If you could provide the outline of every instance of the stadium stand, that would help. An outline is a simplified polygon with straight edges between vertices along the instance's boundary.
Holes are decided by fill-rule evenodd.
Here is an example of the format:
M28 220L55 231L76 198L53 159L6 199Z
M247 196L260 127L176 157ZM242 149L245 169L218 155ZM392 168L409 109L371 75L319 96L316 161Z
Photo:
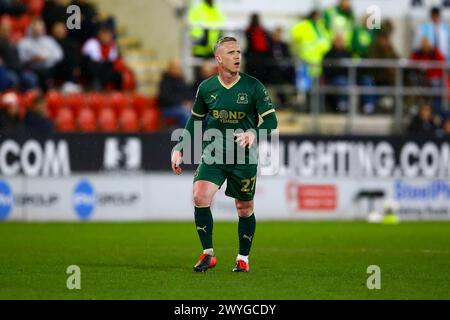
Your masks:
M81 75L79 82L70 87L63 84L53 83L50 88L45 94L50 117L54 122L57 130L63 132L79 131L84 132L96 132L97 124L92 117L103 116L107 120L98 121L99 130L117 131L122 127L127 131L139 131L141 126L138 120L144 114L146 109L157 108L157 99L139 93L137 85L143 77L136 79L134 70L138 69L142 70L141 65L129 67L122 55L114 63L113 68L121 74L122 80L121 90L114 92L109 84L104 91L90 91L88 81ZM45 0L19 0L20 8L14 10L15 14L2 13L0 17L0 23L8 28L9 35L7 40L14 46L25 36L30 25L34 19L39 18L43 15L43 11L47 9ZM133 62L133 53L132 48L139 48L134 53L147 66L148 62L148 51L139 47L139 41L134 41L128 37L123 37L124 27L119 27L116 31L120 48ZM23 120L30 95L36 95L35 91L31 93L18 87L12 86L0 94L2 95L14 92L20 102L20 116ZM60 12L69 4L79 4L77 2L48 0L49 13L55 14L50 17L53 24L59 21L55 13ZM151 111L146 113L145 129L147 131L154 131L158 122L153 118L160 113ZM95 1L83 1L88 8L95 8ZM102 13L98 15L106 21L109 15ZM48 26L48 15L44 16ZM153 82L159 79L153 75ZM81 92L78 88L85 88ZM106 107L108 111L102 112Z

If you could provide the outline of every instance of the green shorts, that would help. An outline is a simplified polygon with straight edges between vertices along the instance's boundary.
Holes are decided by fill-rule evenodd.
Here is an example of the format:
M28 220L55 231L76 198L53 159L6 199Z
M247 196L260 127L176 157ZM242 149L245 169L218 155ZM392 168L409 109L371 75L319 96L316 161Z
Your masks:
M257 173L257 165L222 165L214 164L210 165L202 163L198 167L194 177L194 182L204 180L214 183L220 188L227 179L227 187L225 193L228 196L238 200L247 201L253 200L255 192Z

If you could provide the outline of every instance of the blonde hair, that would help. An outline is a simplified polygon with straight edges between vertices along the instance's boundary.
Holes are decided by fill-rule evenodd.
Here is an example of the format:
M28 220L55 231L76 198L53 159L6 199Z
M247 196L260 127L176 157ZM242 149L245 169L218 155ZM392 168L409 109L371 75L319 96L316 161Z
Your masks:
M237 42L237 39L233 37L229 36L225 36L227 37L223 37L218 40L214 47L214 52L215 54L222 45L227 42Z

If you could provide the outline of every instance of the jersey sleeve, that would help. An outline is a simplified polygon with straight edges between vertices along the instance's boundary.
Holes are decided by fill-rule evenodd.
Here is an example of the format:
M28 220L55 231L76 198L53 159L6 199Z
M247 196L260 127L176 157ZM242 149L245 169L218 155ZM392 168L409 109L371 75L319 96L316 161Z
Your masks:
M204 100L202 92L202 86L201 84L198 88L194 103L191 111L194 116L203 118L207 115L208 111L208 107Z
M259 82L258 82L256 86L255 95L256 105L256 109L258 113L262 118L267 115L275 111L272 101L270 97L263 84Z

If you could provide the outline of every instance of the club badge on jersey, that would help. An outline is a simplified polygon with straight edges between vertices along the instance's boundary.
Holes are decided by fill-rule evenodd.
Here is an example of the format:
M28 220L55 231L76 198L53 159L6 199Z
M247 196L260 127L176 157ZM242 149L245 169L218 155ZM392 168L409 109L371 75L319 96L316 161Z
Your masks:
M249 103L248 99L248 95L245 93L239 93L238 96L237 103L240 104L247 104Z

